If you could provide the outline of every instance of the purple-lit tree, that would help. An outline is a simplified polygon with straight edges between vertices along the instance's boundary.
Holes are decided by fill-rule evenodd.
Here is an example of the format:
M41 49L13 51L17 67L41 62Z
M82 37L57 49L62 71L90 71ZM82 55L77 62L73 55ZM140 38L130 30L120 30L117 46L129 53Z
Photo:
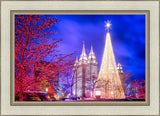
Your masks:
M61 83L60 81L61 85L60 83L61 89L64 94L65 95L69 94L72 95L72 92L73 86L75 83L72 73L72 71L74 63L75 62L72 62L76 60L71 57L69 58L68 56L68 59L66 59L68 62L69 63L65 65L67 66L65 67L67 71L67 73L61 73L60 79Z

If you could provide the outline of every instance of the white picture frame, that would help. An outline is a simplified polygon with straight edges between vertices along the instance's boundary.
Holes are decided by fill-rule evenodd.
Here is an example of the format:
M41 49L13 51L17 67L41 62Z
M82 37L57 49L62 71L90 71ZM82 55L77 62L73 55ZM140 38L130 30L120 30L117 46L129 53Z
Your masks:
M159 1L1 1L1 115L158 115L160 114L159 111ZM149 27L150 37L150 57L149 55L150 63L149 71L150 81L150 87L148 88L150 92L150 104L147 106L107 106L103 105L97 106L96 105L90 106L84 106L80 105L74 106L71 105L67 106L40 106L42 105L36 106L24 106L18 105L14 106L10 104L10 100L11 94L10 90L11 86L10 82L11 72L11 57L10 55L11 51L10 47L11 43L10 39L11 25L10 14L12 10L21 11L19 10L25 11L30 10L34 11L41 10L65 10L85 10L83 11L92 10L94 11L99 10L110 10L114 11L114 10L118 11L122 10L127 12L129 10L141 10L145 10L150 12L150 23Z

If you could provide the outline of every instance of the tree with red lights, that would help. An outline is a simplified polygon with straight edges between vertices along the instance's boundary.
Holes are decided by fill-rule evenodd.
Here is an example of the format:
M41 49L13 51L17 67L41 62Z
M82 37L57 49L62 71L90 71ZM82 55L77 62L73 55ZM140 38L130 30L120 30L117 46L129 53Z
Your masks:
M127 95L129 92L129 96L127 96L133 99L145 99L145 80L137 81L139 80L135 80L129 84L131 84L131 86L128 86L127 90L126 88Z
M140 100L141 99L145 99L145 80L141 80L140 83L139 92L138 92Z
M19 101L23 101L23 92L26 91L31 90L35 90L35 92L38 85L39 87L39 82L43 80L47 80L49 82L53 81L53 78L57 76L57 73L61 72L65 73L68 70L64 67L69 63L64 60L72 55L65 55L61 54L61 56L56 49L58 47L58 43L62 40L57 40L52 38L52 35L56 33L57 32L53 31L54 26L58 21L59 20L55 17L39 15L16 15L15 18L15 95L19 97L17 98ZM35 64L40 61L44 62L46 66L42 65L43 69L39 69L42 71L37 72L38 76L35 76ZM34 77L38 77L38 79L36 78ZM53 77L51 78L48 77Z

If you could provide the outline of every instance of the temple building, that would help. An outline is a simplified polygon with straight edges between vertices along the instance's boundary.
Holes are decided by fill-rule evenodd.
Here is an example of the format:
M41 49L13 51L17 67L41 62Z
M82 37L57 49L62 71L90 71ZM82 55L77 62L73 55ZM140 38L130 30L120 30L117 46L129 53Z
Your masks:
M120 78L122 85L122 86L125 91L125 86L124 73L123 69L121 65L120 60L118 60L118 63L117 68Z
M124 73L121 65L119 61L118 60L118 65L116 65L115 55L114 55L112 43L109 31L111 25L110 21L107 21L105 26L107 30L106 36L105 43L100 71L98 73L98 63L96 60L96 59L95 55L93 51L93 47L91 45L91 51L90 49L89 57L87 57L85 50L85 46L83 42L83 44L82 55L81 53L80 59L76 58L76 61L74 65L73 72L72 72L74 80L73 89L73 94L79 97L96 97L106 99L123 99L125 98L124 87Z
M72 73L74 80L73 88L72 90L74 95L78 96L79 97L93 97L94 88L96 84L98 76L98 62L96 61L96 57L94 51L93 53L93 48L91 45L91 51L90 49L89 57L87 57L87 55L85 51L85 44L83 43L82 53L81 54L79 60L78 60L77 56L76 59L73 70L72 69ZM116 67L121 81L123 89L124 87L124 72L122 67L120 63L120 61L118 61L118 63Z
M91 45L91 51L90 49L89 57L87 57L85 50L85 45L83 41L83 47L82 52L78 61L78 58L76 58L76 61L74 65L73 71L72 75L73 74L74 81L73 90L73 94L79 97L92 97L94 90L95 83L97 79L98 75L98 61L97 63L95 55L93 51L93 47Z

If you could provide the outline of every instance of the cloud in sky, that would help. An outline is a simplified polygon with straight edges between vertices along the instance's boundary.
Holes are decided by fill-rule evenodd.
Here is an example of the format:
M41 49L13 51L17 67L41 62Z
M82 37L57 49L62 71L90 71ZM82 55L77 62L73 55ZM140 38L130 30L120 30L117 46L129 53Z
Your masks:
M104 20L105 21L110 20L112 24L111 27L110 33L111 35L111 39L115 56L116 61L117 63L119 58L125 72L131 73L134 74L134 78L139 79L145 79L145 15L51 15L53 16L57 16L60 21L55 25L54 29L58 32L54 37L55 38L64 40L58 45L60 45L59 50L63 53L71 53L75 51L79 51L78 56L79 57L81 53L83 43L81 42L85 40L85 46L87 55L89 55L91 45L93 45L93 49L95 53L98 63L98 67L100 68L105 42L105 37L106 33Z

